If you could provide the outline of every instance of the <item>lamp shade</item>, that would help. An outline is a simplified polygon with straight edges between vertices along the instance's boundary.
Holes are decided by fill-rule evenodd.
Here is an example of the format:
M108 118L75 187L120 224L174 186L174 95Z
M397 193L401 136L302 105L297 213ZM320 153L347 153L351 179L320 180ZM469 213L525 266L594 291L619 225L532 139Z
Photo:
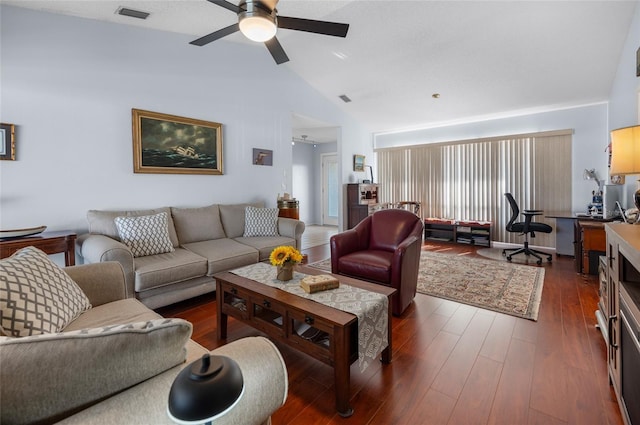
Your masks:
M610 174L615 175L640 174L640 126L632 126L611 131L611 161Z
M192 363L180 372L171 386L168 403L168 415L176 423L189 425L209 423L224 415L232 409L241 398L244 391L244 384L241 371L236 361L224 356L212 356L206 353L202 358Z
M277 31L276 18L275 11L270 11L263 6L259 2L247 1L245 6L247 10L239 14L239 28L243 35L253 41L260 42L264 42L274 37Z

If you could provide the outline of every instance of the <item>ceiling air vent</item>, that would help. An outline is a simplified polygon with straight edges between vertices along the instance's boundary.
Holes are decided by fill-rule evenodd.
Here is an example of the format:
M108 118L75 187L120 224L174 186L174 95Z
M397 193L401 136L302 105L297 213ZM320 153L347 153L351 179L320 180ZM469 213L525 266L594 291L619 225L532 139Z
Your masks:
M127 16L140 19L147 19L147 17L151 14L146 12L145 12L127 8L123 7L119 7L116 11L116 13L120 15Z
M343 94L344 95L340 95L339 97L343 102L347 103L351 102L351 100L347 95Z

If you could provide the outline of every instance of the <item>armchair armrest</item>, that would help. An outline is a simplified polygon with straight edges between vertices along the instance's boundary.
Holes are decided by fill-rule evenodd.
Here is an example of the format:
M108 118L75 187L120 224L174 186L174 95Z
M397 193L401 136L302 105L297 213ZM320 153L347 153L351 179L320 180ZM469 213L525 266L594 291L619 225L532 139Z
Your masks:
M85 234L78 237L77 244L81 255L85 263L99 263L109 261L117 261L121 265L124 272L126 287L126 298L132 298L135 296L134 285L134 258L132 253L126 245L107 236L96 234Z
M359 250L359 240L358 233L353 229L333 235L330 239L331 265L332 269L332 273L339 273L338 261L340 257Z
M122 267L117 261L92 264L88 264L66 267L64 270L80 287L89 299L93 307L126 298L126 285L124 273Z
M301 238L303 233L305 229L305 225L302 221L290 218L282 217L278 217L278 233L282 236L289 237L295 239L296 243L296 248L300 250L301 244Z

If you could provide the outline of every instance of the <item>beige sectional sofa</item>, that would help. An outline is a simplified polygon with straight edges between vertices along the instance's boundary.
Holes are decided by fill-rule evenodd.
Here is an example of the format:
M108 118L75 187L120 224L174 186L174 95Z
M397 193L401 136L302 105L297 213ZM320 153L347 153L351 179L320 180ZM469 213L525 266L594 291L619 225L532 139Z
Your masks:
M4 313L0 335L0 424L54 423L60 421L67 424L172 424L167 414L168 393L178 372L208 351L190 339L192 328L190 323L181 319L163 318L135 299L126 297L127 287L122 267L116 261L69 267L62 272L42 251L26 248L15 256L0 262L0 300ZM238 404L216 424L258 425L270 423L270 415L285 402L288 384L286 367L278 350L268 339L249 336L213 350L211 354L229 356L237 362L243 374L245 390ZM23 302L25 293L32 298L30 302ZM72 293L77 300L69 301Z
M305 227L303 222L294 219L277 217L277 208L263 208L263 203L251 204L215 205L193 208L166 207L157 209L129 211L106 211L90 210L87 215L90 233L78 237L78 254L85 263L97 263L107 261L117 261L123 266L127 285L127 296L135 297L151 309L171 304L215 290L215 282L211 276L215 273L267 260L272 249L281 245L290 245L299 249L301 237ZM152 255L136 256L130 247L121 238L122 228L117 225L118 217L134 218L155 216L166 213L168 237L172 250Z

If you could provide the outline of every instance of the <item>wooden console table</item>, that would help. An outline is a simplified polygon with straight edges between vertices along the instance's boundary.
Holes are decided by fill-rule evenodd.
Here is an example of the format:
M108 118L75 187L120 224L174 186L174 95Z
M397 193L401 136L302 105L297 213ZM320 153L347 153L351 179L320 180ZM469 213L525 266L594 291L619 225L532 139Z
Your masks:
M358 359L358 318L354 315L320 303L290 293L229 272L222 272L214 275L216 282L217 324L217 338L223 340L227 338L227 328L228 316L259 330L278 342L286 344L334 368L334 374L336 397L336 409L342 417L352 416L353 410L349 403L350 395L350 365ZM381 361L388 364L391 360L392 349L391 342L391 297L397 290L382 285L378 285L342 276L339 276L341 283L379 293L388 298L388 346L381 352ZM305 274L327 274L322 270L297 265L296 270ZM301 325L307 324L313 336L300 335L295 329Z
M28 246L33 246L48 254L65 253L65 266L71 266L75 265L75 249L76 233L69 231L54 231L52 232L46 232L36 235L24 237L0 240L0 258L5 258L10 256L17 251Z

